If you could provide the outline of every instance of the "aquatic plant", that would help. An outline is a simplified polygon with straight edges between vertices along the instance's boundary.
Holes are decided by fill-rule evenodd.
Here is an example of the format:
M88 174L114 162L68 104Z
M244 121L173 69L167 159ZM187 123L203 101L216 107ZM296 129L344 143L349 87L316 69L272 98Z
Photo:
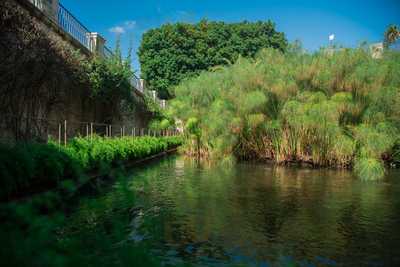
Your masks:
M296 162L308 163L314 166L356 167L356 173L366 179L383 177L384 161L391 159L391 155L398 155L392 151L398 139L400 128L400 53L386 51L382 59L373 59L367 46L354 49L343 49L330 53L323 49L313 54L304 53L292 46L286 53L272 49L264 49L253 59L239 58L236 63L210 72L203 72L198 77L186 80L175 88L176 98L170 102L167 114L182 121L186 126L184 150L189 154L195 154L218 159L233 155L237 158L273 160L279 163Z

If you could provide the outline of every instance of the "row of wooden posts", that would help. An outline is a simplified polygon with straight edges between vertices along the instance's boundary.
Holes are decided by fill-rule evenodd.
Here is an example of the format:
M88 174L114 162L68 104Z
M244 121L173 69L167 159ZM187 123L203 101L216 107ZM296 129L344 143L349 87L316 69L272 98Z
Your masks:
M174 136L178 134L178 132L174 130L167 130L155 131L150 129L142 128L131 127L130 133L126 134L126 126L120 127L120 132L119 137L130 136L134 137L141 136ZM58 128L58 144L62 146L62 142L66 147L68 138L68 127L67 129L68 123L66 119L63 123L59 123ZM96 134L94 129L95 123L87 123L86 126L86 138L90 138L90 140L93 140L93 136ZM113 129L112 125L100 124L105 127L105 137L113 137L112 133Z

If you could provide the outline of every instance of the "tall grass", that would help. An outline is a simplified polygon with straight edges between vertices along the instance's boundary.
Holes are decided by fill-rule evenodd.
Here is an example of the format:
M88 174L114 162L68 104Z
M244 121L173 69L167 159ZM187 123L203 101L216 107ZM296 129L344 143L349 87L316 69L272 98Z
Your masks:
M322 50L312 54L300 53L298 49L293 49L284 54L272 49L262 50L255 59L240 58L235 64L210 72L204 72L199 77L184 81L174 89L176 97L170 104L168 114L183 121L185 128L185 149L187 153L220 159L233 155L239 158L269 159L281 163L293 161L300 162L307 162L315 166L356 167L357 174L367 179L382 178L384 161L391 161L395 144L398 140L400 125L400 54L395 52L385 54L382 59L373 59L370 54L368 48L361 47L356 49L343 49L332 54Z

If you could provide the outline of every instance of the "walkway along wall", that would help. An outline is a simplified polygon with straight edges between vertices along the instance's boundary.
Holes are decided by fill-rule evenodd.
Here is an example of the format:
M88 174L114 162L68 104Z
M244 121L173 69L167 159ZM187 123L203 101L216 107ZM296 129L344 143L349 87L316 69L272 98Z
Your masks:
M45 140L53 127L57 130L58 123L66 120L71 122L106 122L121 121L121 118L116 118L110 111L108 106L91 98L89 85L83 83L79 76L79 62L82 58L91 56L90 49L74 38L57 25L54 19L38 9L29 0L1 0L0 6L0 138L9 141L14 140L29 140L35 138ZM145 128L151 116L143 108L139 108L129 116L129 124L138 128ZM73 128L73 123L69 124Z

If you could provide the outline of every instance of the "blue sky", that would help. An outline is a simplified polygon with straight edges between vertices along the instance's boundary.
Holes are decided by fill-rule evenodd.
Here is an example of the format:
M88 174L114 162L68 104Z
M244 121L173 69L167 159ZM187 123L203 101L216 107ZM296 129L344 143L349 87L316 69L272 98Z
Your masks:
M229 0L116 0L112 1L106 0L59 0L68 9L86 26L93 32L98 32L106 38L108 46L114 48L117 32L121 33L123 51L127 50L129 42L132 38L134 50L134 68L139 69L136 52L141 40L141 36L146 30L157 27L164 23L181 21L193 23L205 18L209 20L215 20L228 22L266 20L270 19L275 22L278 30L284 32L290 42L296 39L301 40L306 50L313 51L327 44L329 34L335 34L336 42L348 47L353 47L363 41L375 42L380 41L387 25L392 23L400 25L400 0L325 0Z

